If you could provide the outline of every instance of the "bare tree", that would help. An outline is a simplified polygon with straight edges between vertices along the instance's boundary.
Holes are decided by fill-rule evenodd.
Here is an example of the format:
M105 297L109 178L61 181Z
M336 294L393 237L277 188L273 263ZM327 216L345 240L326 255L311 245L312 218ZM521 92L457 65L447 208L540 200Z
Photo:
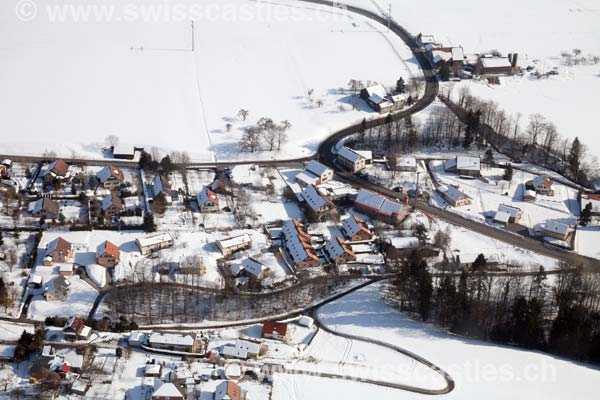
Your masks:
M245 121L249 114L249 111L245 109L240 109L237 114L238 116L238 117L242 118L243 121Z
M229 132L231 132L232 126L232 124L231 123L227 123L225 127L226 127L226 131Z
M319 108L323 106L324 103L322 99L317 99L315 103Z
M260 145L261 137L262 133L260 129L256 126L252 126L244 129L244 133L239 143L240 149L246 151L252 152L252 153L258 149Z
M118 136L117 136L113 134L109 134L105 139L105 143L106 143L108 147L113 147L118 145L120 141Z

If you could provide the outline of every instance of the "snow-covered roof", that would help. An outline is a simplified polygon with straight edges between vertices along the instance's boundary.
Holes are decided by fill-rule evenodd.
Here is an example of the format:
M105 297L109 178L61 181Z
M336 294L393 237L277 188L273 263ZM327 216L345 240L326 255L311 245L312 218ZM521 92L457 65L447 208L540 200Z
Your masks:
M302 195L306 202L306 203L313 211L317 211L328 204L328 202L318 191L314 185L309 185L302 193Z
M464 52L462 47L454 47L451 49L451 53L453 61L464 61Z
M419 246L419 242L418 238L414 237L391 237L390 240L391 245L398 249L413 248L415 248Z
M551 232L557 233L562 235L566 235L571 231L571 227L568 224L562 223L558 221L552 220L548 220L544 225L544 230Z
M504 211L498 211L495 213L494 220L494 221L504 223L508 223L511 216L508 212Z
M508 214L511 218L515 218L522 212L520 208L502 204L498 206L498 212L504 212Z
M380 214L388 216L399 213L403 209L404 205L395 201L391 200L384 196L380 194L363 189L361 189L356 197L355 204L363 206L373 210Z
M149 335L149 343L153 344L152 343L168 345L193 346L195 340L193 336L190 335L165 333L154 332Z
M300 223L294 220L284 222L282 228L282 232L285 237L286 248L293 259L294 263L299 263L309 258L318 259L313 250L310 244L310 238Z
M407 167L412 168L413 166L415 169L417 165L417 161L415 157L401 157L396 160L396 163L397 167Z
M43 280L42 276L33 274L35 275L31 275L29 279L29 283L32 283L40 285L42 284Z
M240 339L237 339L234 345L227 345L223 347L222 353L225 355L237 357L242 358L247 358L249 354L259 354L261 346L261 344L256 342L252 342Z
M468 196L452 186L448 186L442 185L438 187L438 191L444 195L447 198L455 202L457 202L463 198L468 197Z
M45 256L47 256L51 255L56 252L61 253L67 252L71 250L71 243L67 241L61 237L58 237L49 243L45 252Z
M525 197L530 197L535 198L537 196L537 192L533 190L526 190L524 194Z
M306 186L312 185L316 184L319 179L319 177L309 172L305 171L300 171L295 177L296 181L305 185Z
M121 144L113 146L113 156L116 155L133 155L135 154L135 150L134 146L128 145Z
M361 159L366 159L356 151L352 149L345 146L343 146L338 152L338 156L342 157L347 160L353 163L357 162Z
M148 247L156 245L162 243L168 242L173 240L171 235L167 232L166 232L154 235L140 238L137 239L138 243L143 247Z
M256 277L260 276L260 274L265 272L265 271L269 270L269 267L251 258L246 258L246 259L242 261L243 268L249 273Z
M106 182L109 178L113 177L115 179L119 181L123 181L124 177L122 171L115 167L111 164L109 164L102 169L97 173L97 177L100 181L102 183Z
M144 374L154 374L152 375L160 374L161 369L161 365L159 364L146 364L144 370Z
M432 50L433 59L434 63L437 63L443 60L446 61L450 60L452 57L451 53L441 50Z
M332 172L332 170L323 164L317 161L313 160L306 164L305 169L309 172L320 177L321 177L325 174Z
M373 158L373 154L371 150L354 150L355 152L367 160L372 160Z
M380 84L376 84L371 86L364 89L366 92L369 98L369 100L377 104L381 103L387 97L387 93L384 87Z
M221 248L225 248L236 247L242 245L251 243L252 241L251 237L247 234L237 236L228 238L220 240L218 240L219 245L220 243Z
M0 358L3 359L10 359L14 358L15 353L16 349L16 345L6 344L0 344Z
M139 342L143 340L145 338L145 334L141 332L137 331L134 331L130 333L128 340L131 341L135 341Z
M183 398L183 396L179 390L174 384L169 382L170 383L164 383L155 390L152 395L153 398Z
M536 177L535 177L532 182L534 187L538 188L541 187L551 187L552 185L552 180L546 175L540 175Z
M512 66L510 62L507 57L481 57L483 58L480 58L483 68L488 68L511 67Z
M457 158L456 156L456 168L460 170L470 170L479 171L481 168L480 163L480 159L481 158L477 157L458 156Z

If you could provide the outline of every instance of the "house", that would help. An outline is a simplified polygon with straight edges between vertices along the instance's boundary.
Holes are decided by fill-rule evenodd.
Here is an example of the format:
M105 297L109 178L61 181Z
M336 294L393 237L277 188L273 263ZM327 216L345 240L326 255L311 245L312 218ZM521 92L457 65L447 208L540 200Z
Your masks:
M167 232L136 239L136 243L141 253L144 255L150 254L152 252L167 248L172 247L174 243L172 236Z
M97 177L101 184L107 189L113 191L119 189L124 181L124 176L122 171L115 167L110 163L97 173Z
M417 170L417 161L415 157L401 157L396 159L396 169L397 171L406 172L416 172Z
M512 206L501 204L498 208L497 213L504 213L508 214L509 217L507 221L509 223L518 223L522 217L522 211L520 208Z
M394 224L403 220L408 213L408 207L396 201L385 196L365 189L361 189L358 194L354 202L354 206L359 210L383 221Z
M106 240L99 245L96 250L96 263L104 267L113 267L120 262L120 252L119 247L110 241Z
M67 298L71 284L64 276L60 275L55 278L49 281L46 285L44 293L44 296L47 301L63 301Z
M553 220L548 220L542 227L542 233L545 237L549 237L557 239L564 241L567 241L570 237L573 231L570 225Z
M501 224L506 226L509 223L510 215L508 212L504 211L496 211L494 215L493 221Z
M224 345L222 351L222 355L227 358L238 358L242 359L257 358L261 356L266 355L268 347L257 341L237 339L234 345Z
M365 168L367 159L354 150L345 146L343 146L338 152L337 157L337 161L343 166L354 173L355 173Z
M219 201L218 197L216 193L204 185L198 194L197 194L196 198L197 202L200 212L206 213L211 212L219 212Z
M302 192L302 196L305 201L310 219L313 221L321 221L328 215L334 215L337 213L335 205L326 197L321 194L314 185L310 185Z
M184 400L184 396L174 383L163 383L155 389L152 395L151 400Z
M167 204L172 204L172 190L167 178L161 174L159 174L154 177L153 181L152 188L153 199L159 196L159 195L163 195L165 199Z
M583 210L587 207L591 207L591 215L590 224L600 224L600 194L583 194L581 197L581 210Z
M308 316L302 315L297 321L298 325L306 327L311 329L314 324L314 319Z
M401 108L404 106L405 98L404 96L390 96L381 84L377 84L364 88L360 92L360 98L364 100L372 109L380 113L388 113Z
M46 266L50 266L56 263L67 263L71 262L72 258L72 244L61 237L58 237L49 243L46 248L44 254L44 259L43 264Z
M135 158L135 154L136 150L134 146L124 145L114 145L116 146L112 146L112 152L113 158L118 159L125 159L132 160Z
M270 269L269 267L261 263L250 257L248 257L241 262L241 264L238 264L237 275L239 275L241 271L245 271L247 274L256 279L261 280L263 279L265 275Z
M447 160L444 164L444 171L454 173L461 175L469 176L478 177L480 176L481 164L479 157L458 156L453 159Z
M132 347L139 347L144 343L146 339L146 335L140 332L136 331L132 331L129 336L128 339L128 345Z
M328 258L332 263L336 264L344 264L356 260L356 255L346 243L339 237L334 237L324 246L324 250Z
M90 384L90 382L86 380L79 378L81 379L76 379L71 385L70 392L77 395L82 396L84 396L89 388Z
M49 164L49 166L39 175L44 178L47 176L54 178L65 178L68 172L69 166L64 160L58 159Z
M43 280L42 276L33 274L35 275L30 275L29 279L27 284L28 288L34 289L38 289L42 287L43 285Z
M372 233L364 221L358 217L354 215L349 215L351 216L342 221L342 225L341 229L344 234L349 241L356 241L369 240L373 237Z
M242 250L249 249L252 245L252 240L249 234L244 234L237 236L228 238L216 241L217 245L223 256L228 256Z
M316 186L329 181L333 178L333 170L319 162L314 160L310 160L305 166L305 170L318 178L318 183L317 181Z
M262 332L262 337L272 339L284 341L288 335L288 325L287 323L272 321L267 321L263 323Z
M503 75L511 75L513 71L513 66L508 58L509 57L496 57L480 56L477 62L476 71L478 75L486 77L491 77Z
M195 334L182 334L164 333L152 332L148 338L148 345L153 348L174 351L195 353L199 344Z
M437 188L437 190L441 195L446 202L455 207L458 207L471 204L471 198L454 187L442 185Z
M229 380L228 381L222 382L218 385L215 391L214 400L244 400L244 394L238 384L233 381Z
M86 340L90 338L91 332L91 327L85 325L83 321L79 318L75 317L70 317L66 322L63 328L63 333L65 340L71 341L82 340Z
M59 275L66 276L72 276L74 271L73 264L64 264L59 266Z
M160 364L146 364L144 368L144 377L152 377L159 378L161 377L162 367Z
M527 190L534 190L537 194L549 196L554 196L555 192L553 186L553 181L546 175L540 175L535 178L526 182L525 185Z
M303 225L296 220L289 221L286 221L282 227L281 232L284 239L284 246L297 269L302 269L316 267L320 266L320 260L312 247L310 237Z
M124 207L121 198L117 196L115 192L111 192L111 193L103 198L101 205L101 207L106 223L110 223L116 221Z
M58 216L60 211L59 204L54 200L50 198L44 197L32 202L28 203L28 212L33 215L39 217L43 217L47 219L56 219Z

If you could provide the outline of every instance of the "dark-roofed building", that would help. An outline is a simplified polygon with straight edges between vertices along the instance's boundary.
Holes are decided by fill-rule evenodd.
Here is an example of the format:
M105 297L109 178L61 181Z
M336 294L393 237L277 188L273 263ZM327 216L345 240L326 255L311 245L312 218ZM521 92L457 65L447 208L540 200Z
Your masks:
M29 203L28 208L28 212L33 215L39 217L43 216L45 218L50 219L54 219L58 217L60 210L59 204L55 200L45 197Z
M62 178L66 176L69 168L69 166L63 159L59 159L54 161L42 172L41 176L44 177L49 175L50 176L58 178Z
M65 340L70 341L82 340L86 340L90 337L92 329L84 324L83 320L77 317L70 317L66 322L63 328L63 333Z
M367 158L363 156L354 150L348 147L344 146L338 151L337 157L337 161L349 170L355 173L365 168L367 162Z
M341 237L334 237L324 246L324 250L328 258L332 263L337 264L344 264L356 260L356 255Z
M67 298L71 284L68 279L61 275L60 275L55 278L49 281L46 285L44 292L44 296L47 301L63 301Z
M105 196L101 203L101 207L103 215L104 215L105 223L109 223L116 222L117 217L119 216L124 207L122 200L115 192L111 192L109 195Z
M320 221L329 215L336 215L336 210L335 205L325 196L321 194L315 186L310 185L302 192L302 196L305 202L309 217L314 221Z
M302 269L316 267L320 266L320 261L311 244L311 240L310 236L306 231L303 225L298 220L291 220L285 222L281 230L284 240L284 246L297 269Z
M111 164L109 164L97 173L97 177L100 182L106 189L113 190L119 189L121 185L124 181L124 176L122 171Z
M342 221L342 231L346 237L350 241L355 241L370 240L372 237L372 233L365 222L361 219L354 215L349 215L351 216Z
M219 199L216 193L204 185L198 194L197 194L196 198L197 202L200 212L208 213L211 212L219 212Z

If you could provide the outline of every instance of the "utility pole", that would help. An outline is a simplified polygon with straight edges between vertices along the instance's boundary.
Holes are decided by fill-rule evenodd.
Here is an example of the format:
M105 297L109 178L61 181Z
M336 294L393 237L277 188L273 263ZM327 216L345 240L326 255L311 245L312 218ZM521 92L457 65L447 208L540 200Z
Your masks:
M195 29L194 22L192 19L191 24L191 51L194 52L195 50Z

